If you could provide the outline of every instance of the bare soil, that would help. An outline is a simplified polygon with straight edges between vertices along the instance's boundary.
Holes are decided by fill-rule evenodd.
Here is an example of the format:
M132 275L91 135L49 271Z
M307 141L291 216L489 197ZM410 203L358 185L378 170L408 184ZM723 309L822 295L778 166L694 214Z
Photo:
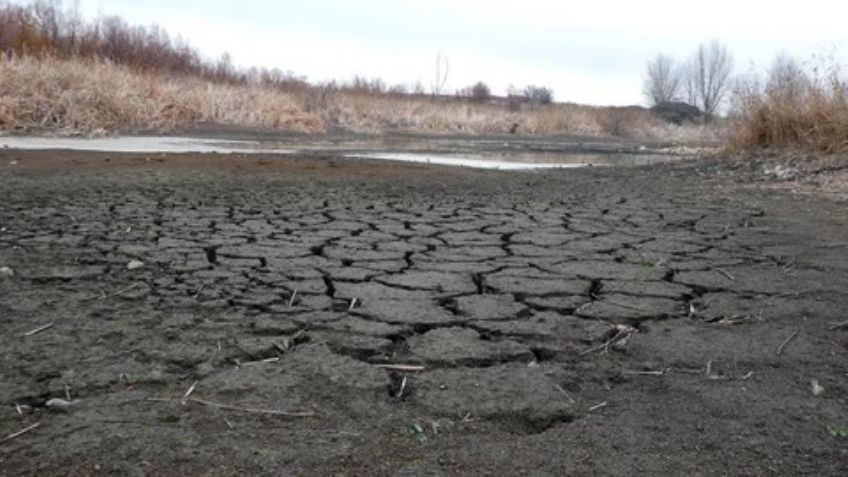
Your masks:
M0 151L0 268L0 379L0 475L846 475L848 440L838 435L848 424L848 216L845 202L750 185L754 177L714 159L639 167L513 173L341 159Z

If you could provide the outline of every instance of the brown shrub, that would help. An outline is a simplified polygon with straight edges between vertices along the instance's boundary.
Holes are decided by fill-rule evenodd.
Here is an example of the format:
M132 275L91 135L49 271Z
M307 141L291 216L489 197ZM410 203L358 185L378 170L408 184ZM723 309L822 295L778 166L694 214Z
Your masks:
M740 83L734 98L737 120L731 138L731 146L738 150L749 151L764 149L787 149L818 152L848 152L848 86L837 66L814 68L812 72L804 71L792 59L778 58L764 83L755 77Z

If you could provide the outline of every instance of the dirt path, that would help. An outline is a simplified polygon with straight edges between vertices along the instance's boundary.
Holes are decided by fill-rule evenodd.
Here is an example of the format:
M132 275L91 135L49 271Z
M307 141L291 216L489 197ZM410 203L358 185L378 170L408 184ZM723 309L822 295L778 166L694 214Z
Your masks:
M2 151L0 155L0 268L0 346L0 475L844 475L848 459L848 415L848 216L845 204L743 187L708 163L518 174L367 162L200 156L130 156Z

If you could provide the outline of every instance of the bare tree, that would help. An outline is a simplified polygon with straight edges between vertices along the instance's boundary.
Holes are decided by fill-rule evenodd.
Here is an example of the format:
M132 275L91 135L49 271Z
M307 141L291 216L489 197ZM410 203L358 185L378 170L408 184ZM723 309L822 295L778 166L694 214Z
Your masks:
M702 43L688 65L685 85L689 102L699 107L710 117L715 115L725 100L730 87L730 77L733 67L733 57L725 46L715 40L706 45Z
M523 89L521 95L529 101L534 103L543 104L549 104L553 102L553 90L547 87L530 85Z
M658 105L675 101L677 100L681 87L681 70L675 66L674 60L670 57L659 53L654 59L650 60L647 64L647 68L643 86L643 93L648 101L651 105Z

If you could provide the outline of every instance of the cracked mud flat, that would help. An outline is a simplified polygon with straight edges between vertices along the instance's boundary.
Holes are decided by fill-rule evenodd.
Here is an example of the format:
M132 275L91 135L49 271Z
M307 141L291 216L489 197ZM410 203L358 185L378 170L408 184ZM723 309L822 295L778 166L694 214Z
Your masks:
M828 426L848 426L848 326L835 326L848 320L848 224L844 204L743 187L713 172L722 164L705 162L517 174L326 158L313 159L3 151L0 155L0 265L15 273L0 275L0 439L37 423L39 427L0 444L0 475L802 475L842 475L848 463L848 444L828 432ZM274 415L264 411L305 412L313 416ZM50 405L70 394L70 407ZM813 379L825 392L813 394Z

